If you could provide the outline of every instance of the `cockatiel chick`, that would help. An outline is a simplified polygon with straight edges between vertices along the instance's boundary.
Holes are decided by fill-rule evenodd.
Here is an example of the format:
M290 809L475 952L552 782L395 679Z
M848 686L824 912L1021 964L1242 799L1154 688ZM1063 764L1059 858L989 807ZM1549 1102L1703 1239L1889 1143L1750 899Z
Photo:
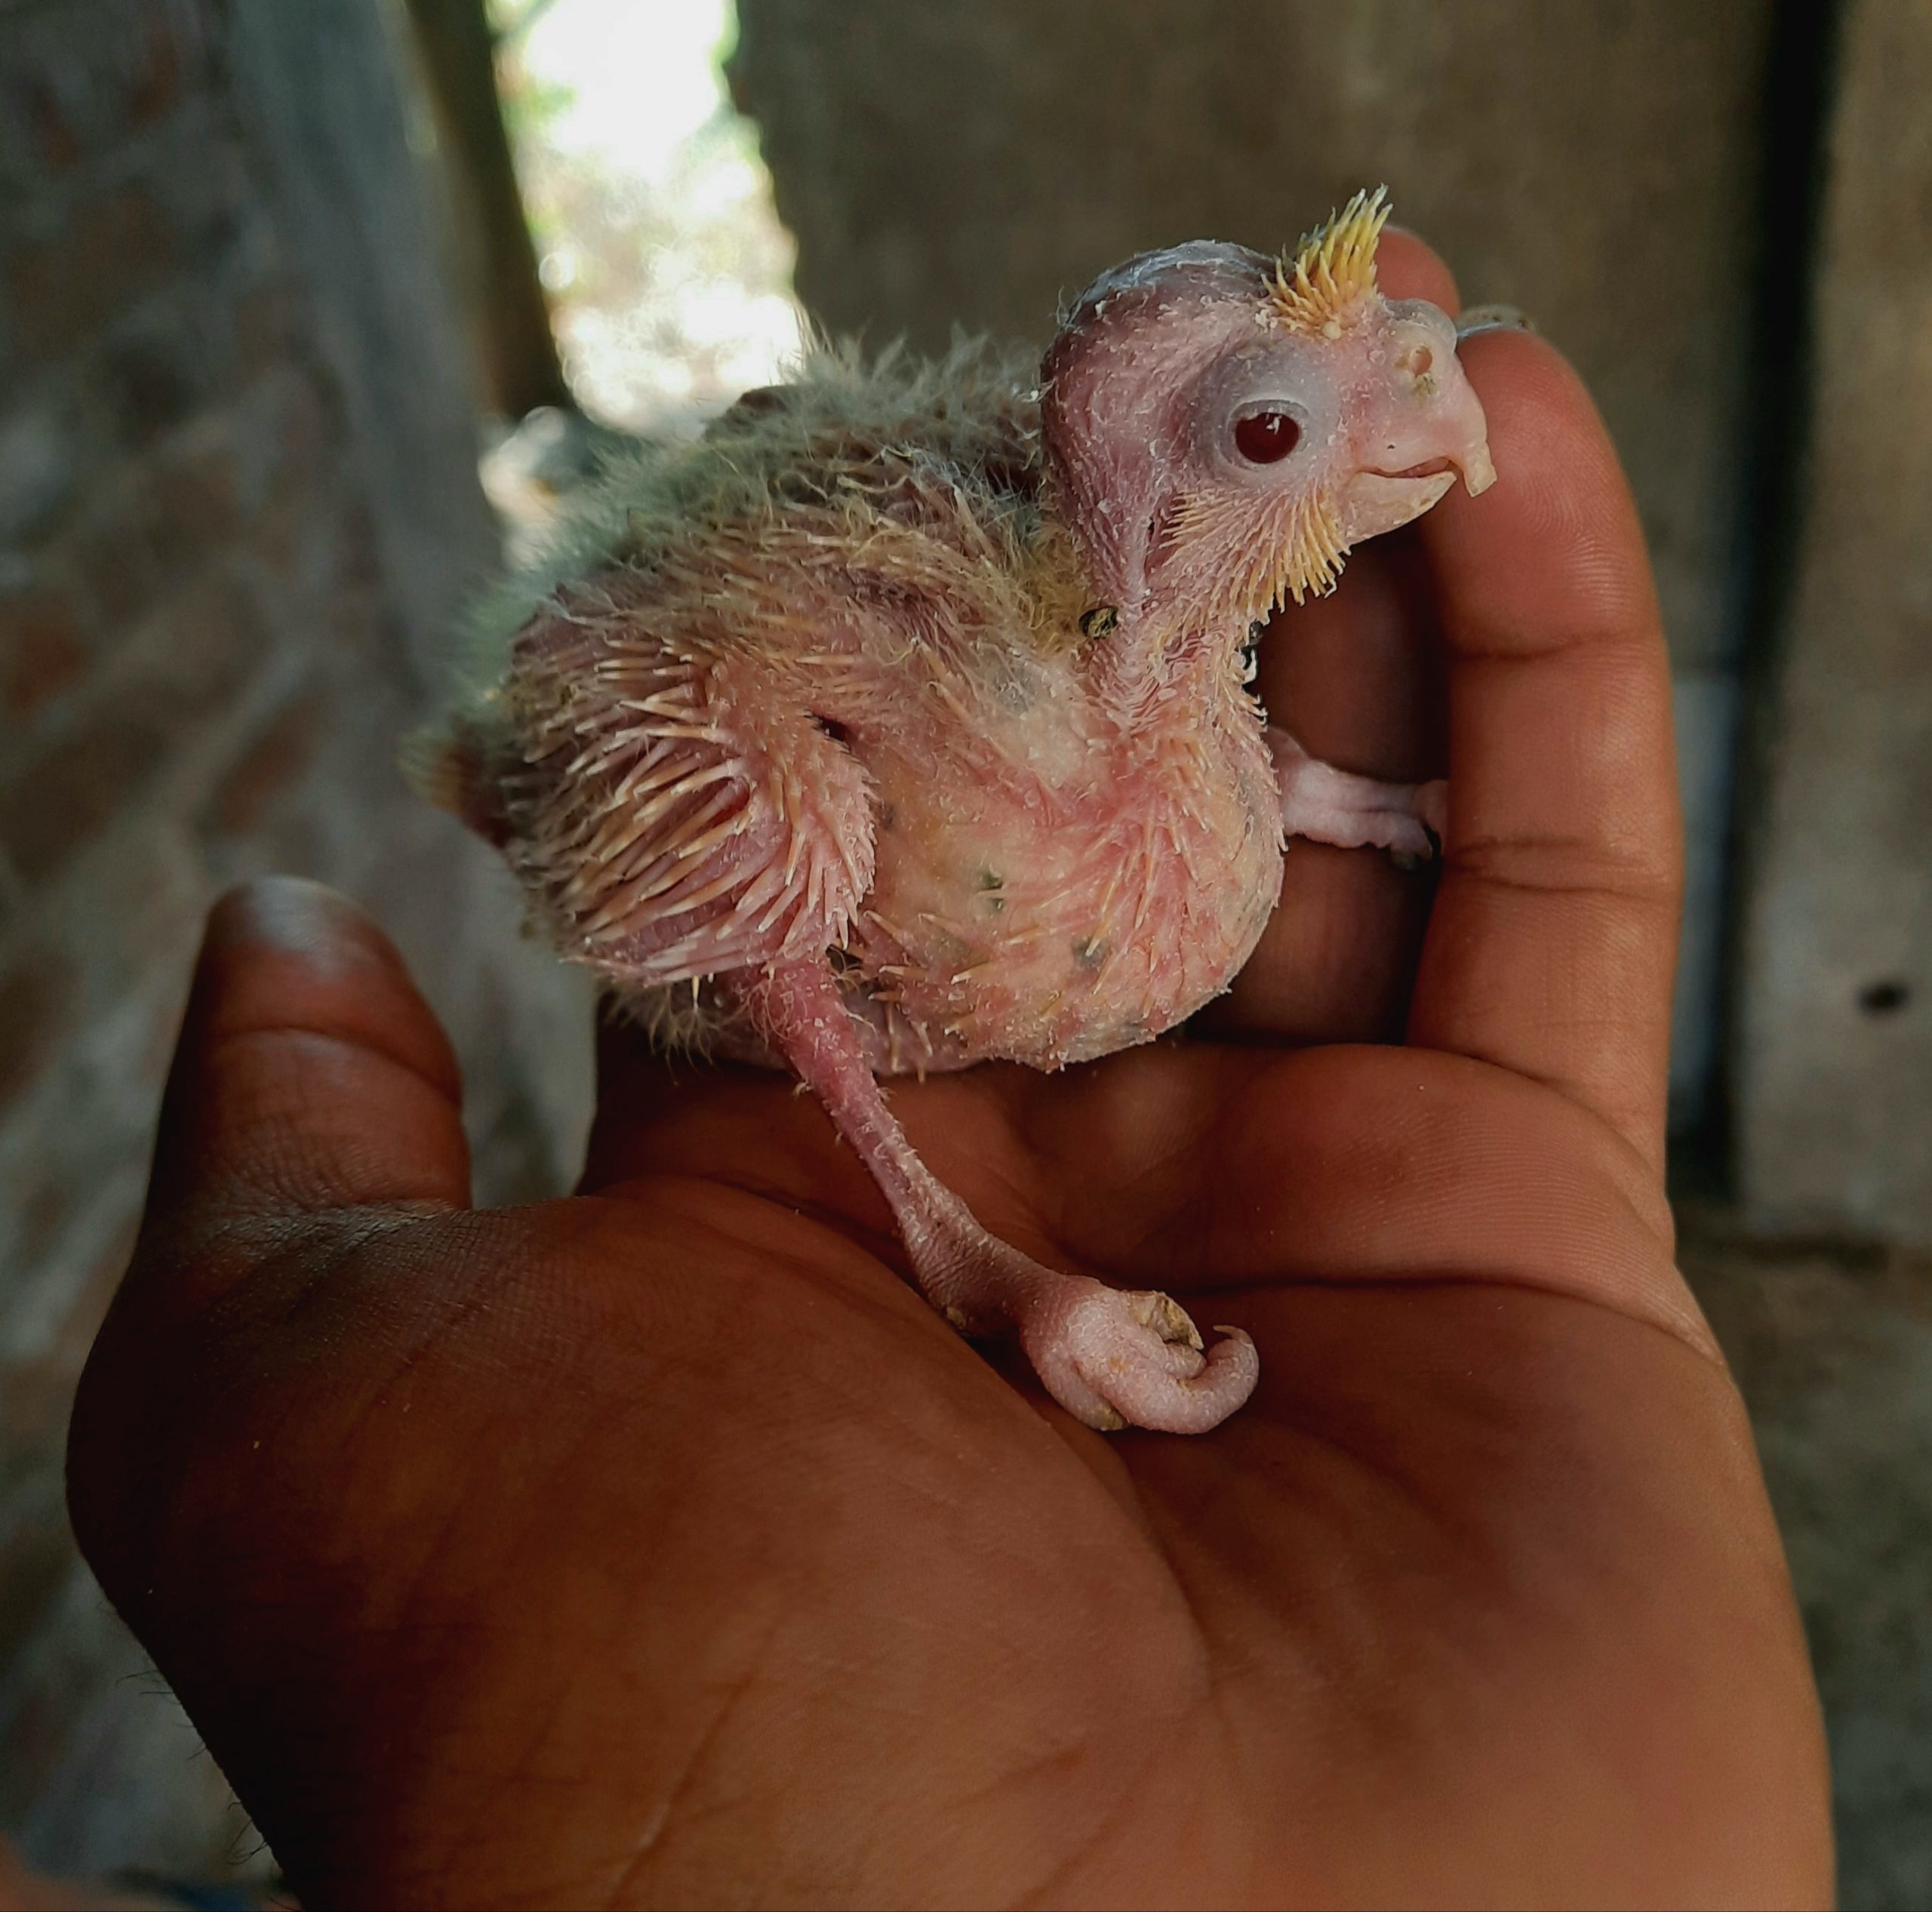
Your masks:
M605 484L546 567L511 588L485 619L491 656L420 765L429 792L500 846L556 942L667 1037L795 1071L884 1191L919 1287L966 1334L1016 1336L1050 1393L1090 1426L1204 1431L1245 1400L1259 1373L1253 1342L1232 1329L1208 1346L1175 1302L1049 1270L990 1236L912 1150L875 1078L1005 1058L1048 1071L1151 1040L1228 988L1279 896L1285 835L1427 855L1441 788L1384 785L1318 764L1268 721L1249 691L1251 635L1275 605L1331 589L1351 544L1414 519L1462 477L1472 493L1492 482L1484 421L1441 310L1380 296L1374 263L1386 205L1361 195L1278 263L1232 244L1198 241L1140 256L1101 277L1072 307L1039 369L969 347L937 366L820 352L792 384L748 394L694 445L646 447Z

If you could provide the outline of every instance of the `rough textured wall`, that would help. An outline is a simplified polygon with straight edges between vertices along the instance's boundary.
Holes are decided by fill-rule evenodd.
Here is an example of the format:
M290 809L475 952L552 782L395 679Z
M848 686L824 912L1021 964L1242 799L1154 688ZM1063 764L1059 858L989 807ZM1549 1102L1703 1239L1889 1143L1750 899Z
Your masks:
M1859 0L1844 14L1817 283L1816 380L1792 598L1763 715L1764 791L1743 822L1749 850L1737 1072L1741 1193L1758 1220L1784 1228L1853 1229L1932 1243L1932 0Z
M278 0L16 0L0 5L0 1822L48 1863L79 1867L126 1861L211 1870L237 1831L217 1775L111 1616L75 1556L64 1518L60 1465L70 1389L131 1239L158 1092L204 908L231 879L273 867L325 877L369 902L396 932L465 1052L482 1173L500 1191L552 1182L571 1135L573 1040L549 962L506 971L507 886L454 828L417 807L393 770L395 745L423 694L411 665L494 549L458 371L462 348L433 275L377 8L288 8ZM293 75L306 83L306 114L287 98Z

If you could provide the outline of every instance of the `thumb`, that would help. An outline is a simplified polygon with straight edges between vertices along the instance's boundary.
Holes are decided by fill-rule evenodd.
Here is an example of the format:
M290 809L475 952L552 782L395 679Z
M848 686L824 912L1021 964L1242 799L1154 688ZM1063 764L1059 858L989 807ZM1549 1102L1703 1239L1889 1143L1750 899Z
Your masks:
M243 886L223 897L211 915L162 1111L144 1234L205 1241L240 1226L347 1209L463 1207L469 1203L468 1149L460 1123L460 1078L450 1044L392 943L346 899L312 882L274 878Z
M162 1109L146 1210L137 1250L79 1382L69 1441L69 1509L87 1557L132 1623L162 1625L149 1600L172 1557L176 1588L192 1585L207 1556L200 1545L171 1555L211 1506L232 1505L234 1419L219 1407L260 1376L297 1367L316 1387L315 1344L286 1330L313 1285L370 1238L468 1205L466 1148L459 1118L460 1077L448 1041L390 942L346 899L315 884L279 878L246 885L223 897L210 915ZM352 1385L353 1359L335 1363L335 1385Z

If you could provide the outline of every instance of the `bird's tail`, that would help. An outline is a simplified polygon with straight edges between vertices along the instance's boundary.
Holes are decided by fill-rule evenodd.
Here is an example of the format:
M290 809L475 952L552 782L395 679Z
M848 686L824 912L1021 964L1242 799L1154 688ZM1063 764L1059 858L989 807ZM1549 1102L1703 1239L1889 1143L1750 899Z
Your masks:
M460 720L453 725L426 725L406 736L398 753L398 764L408 782L425 801L454 816L476 834L500 848L508 839L510 828L500 804L495 779L489 774L488 755L481 737Z

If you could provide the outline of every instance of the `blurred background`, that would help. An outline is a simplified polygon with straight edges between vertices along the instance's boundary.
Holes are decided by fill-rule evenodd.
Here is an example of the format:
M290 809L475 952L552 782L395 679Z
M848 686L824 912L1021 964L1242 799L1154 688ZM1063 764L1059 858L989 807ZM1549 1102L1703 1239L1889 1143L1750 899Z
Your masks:
M463 598L627 431L688 432L739 390L779 375L806 312L835 330L943 345L955 323L1043 341L1060 300L1136 249L1208 235L1275 250L1359 185L1380 182L1454 265L1466 299L1522 306L1589 379L1631 469L1659 572L1674 662L1691 873L1673 1063L1673 1144L1687 1264L1750 1400L1816 1654L1834 1745L1846 1902L1878 1907L1932 1903L1932 0L1277 0L1245 6L1174 0L0 0L0 1831L48 1869L263 1880L273 1863L75 1556L63 1511L60 1463L70 1390L131 1240L154 1109L202 912L232 879L275 868L321 877L361 898L400 941L463 1053L482 1192L516 1199L566 1184L588 1111L588 1017L582 989L518 935L516 905L491 857L408 795L393 766Z

